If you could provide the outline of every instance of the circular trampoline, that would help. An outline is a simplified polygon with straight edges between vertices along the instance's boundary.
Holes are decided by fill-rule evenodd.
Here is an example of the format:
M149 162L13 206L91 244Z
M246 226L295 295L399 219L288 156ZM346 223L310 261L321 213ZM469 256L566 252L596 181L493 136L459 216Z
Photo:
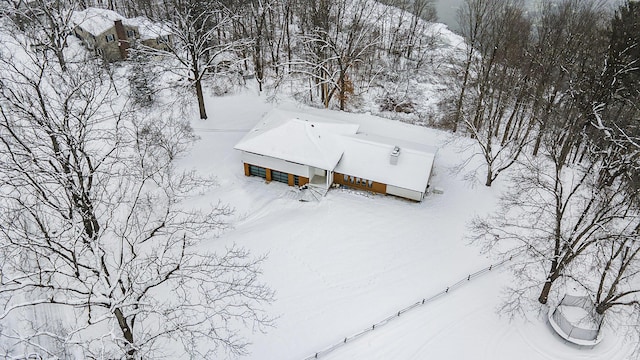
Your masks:
M572 343L583 346L596 346L601 340L600 333L603 317L596 313L594 304L589 297L565 294L563 298L555 308L550 308L548 316L549 321L553 329L564 339Z

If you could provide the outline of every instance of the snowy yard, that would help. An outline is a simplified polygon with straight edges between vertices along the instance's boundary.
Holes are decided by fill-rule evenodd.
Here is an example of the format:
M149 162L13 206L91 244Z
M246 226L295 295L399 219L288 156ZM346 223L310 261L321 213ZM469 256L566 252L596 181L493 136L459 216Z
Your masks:
M640 78L636 67L640 2L628 1L612 11L589 1L548 0L532 11L517 2L469 0L458 10L462 38L437 21L431 1L332 0L328 1L180 2L109 1L109 11L102 2L51 2L38 0L0 5L0 353L7 359L164 359L339 360L506 359L640 360L640 131ZM420 202L380 194L394 194Z
M263 279L276 293L276 301L268 310L277 317L276 326L264 334L247 334L253 344L248 359L304 359L381 320L403 308L435 293L495 261L480 255L478 249L467 244L464 238L467 222L475 215L485 214L493 209L503 181L498 181L494 187L473 186L450 171L463 158L448 141L449 134L428 129L409 134L440 147L435 165L432 186L444 190L444 194L431 194L421 203L342 189L332 190L319 202L298 202L292 188L276 182L265 184L261 178L244 176L240 155L232 146L274 105L247 91L241 95L209 99L207 105L213 115L206 121L193 120L192 124L200 138L187 158L181 159L181 166L216 176L219 185L196 201L202 204L215 203L219 199L235 208L233 228L204 245L213 250L235 243L248 248L255 254L268 253ZM531 313L529 321L500 316L495 312L501 301L501 289L509 280L507 273L493 271L430 303L414 310L323 357L329 359L534 359L631 359L633 346L607 328L603 342L593 349L581 349L566 343L553 333L546 321L546 314ZM384 129L385 121L373 121L364 116L345 114L354 121L360 121L362 125Z

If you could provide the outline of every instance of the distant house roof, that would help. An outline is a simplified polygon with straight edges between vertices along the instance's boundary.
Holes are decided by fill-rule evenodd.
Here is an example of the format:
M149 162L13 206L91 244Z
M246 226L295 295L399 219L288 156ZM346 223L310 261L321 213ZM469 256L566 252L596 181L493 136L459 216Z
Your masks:
M139 34L141 40L145 40L156 39L162 36L167 36L171 34L171 32L168 27L157 23L153 22L147 18L143 17L138 17L134 18L125 20L127 24L133 26L137 26Z
M428 183L437 148L429 145L383 136L385 135L359 132L360 126L346 121L299 113L288 112L280 110L273 110L262 119L234 148L240 150L324 169L410 190L424 192ZM395 165L391 163L390 155L397 146L401 150Z
M111 10L95 8L87 8L86 10L78 11L74 11L71 18L72 23L87 32L95 36L99 35L113 27L115 21L120 20L125 23L127 19L121 15Z
M342 156L343 152L342 147L335 135L355 134L360 126L339 121L332 121L312 116L291 113L280 110L273 110L244 137L234 148L244 151L272 157L292 162L316 167L328 170L333 170Z
M167 27L153 22L147 18L143 17L138 17L129 19L111 10L95 8L87 8L86 10L80 11L74 11L72 15L71 20L74 25L78 26L92 35L97 36L114 27L114 22L120 20L124 25L137 28L141 40L155 39L161 36L166 36L172 34Z

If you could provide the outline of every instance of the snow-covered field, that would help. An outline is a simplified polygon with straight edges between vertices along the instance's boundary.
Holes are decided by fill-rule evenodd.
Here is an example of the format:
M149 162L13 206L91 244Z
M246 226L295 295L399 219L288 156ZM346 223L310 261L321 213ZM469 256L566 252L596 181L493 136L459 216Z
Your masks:
M491 188L472 186L450 170L464 158L449 141L450 134L424 128L405 134L441 147L436 161L432 186L444 190L444 194L431 194L420 204L395 198L346 190L332 190L319 202L298 202L292 188L275 182L266 185L262 179L244 176L240 155L232 147L272 106L296 107L290 104L273 105L248 90L239 95L209 99L207 106L211 116L207 121L191 120L199 138L188 156L181 160L181 166L216 176L219 185L196 200L202 204L223 201L236 208L232 229L202 245L214 250L235 243L250 249L256 254L268 253L263 279L276 293L276 301L268 310L277 317L276 326L265 333L247 333L253 344L248 359L304 359L393 314L400 309L435 293L493 262L464 241L465 224L474 216L491 211L504 184L500 180ZM492 271L456 290L401 317L322 357L328 359L561 359L631 359L634 345L608 330L602 343L592 350L572 346L553 334L544 314L530 314L529 321L499 316L496 311L501 302L501 289L510 279L506 273ZM344 114L363 126L384 129L389 123L366 116Z

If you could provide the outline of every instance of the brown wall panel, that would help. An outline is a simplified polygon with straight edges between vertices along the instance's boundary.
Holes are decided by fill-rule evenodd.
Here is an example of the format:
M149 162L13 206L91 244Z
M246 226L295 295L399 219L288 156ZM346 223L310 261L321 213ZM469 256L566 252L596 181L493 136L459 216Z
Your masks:
M364 185L358 184L354 182L346 181L344 179L344 174L339 173L335 173L334 178L334 183L347 186L355 189L359 189L379 193L386 194L386 184L375 182L373 182L372 187L368 187L366 183ZM352 179L355 179L355 177L351 176Z

